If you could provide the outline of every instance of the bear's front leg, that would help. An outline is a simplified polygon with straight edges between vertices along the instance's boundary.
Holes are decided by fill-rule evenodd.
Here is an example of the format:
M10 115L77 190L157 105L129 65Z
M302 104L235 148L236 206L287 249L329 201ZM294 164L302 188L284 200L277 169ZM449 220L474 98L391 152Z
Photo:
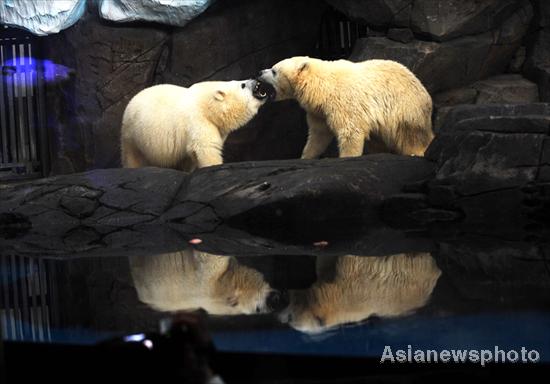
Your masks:
M339 157L357 157L362 155L364 147L365 142L365 138L363 133L355 132L345 132L339 133L337 137L339 149Z
M309 129L308 134L308 138L301 157L303 159L313 159L319 157L326 149L334 137L326 123L323 119L307 113L306 117Z
M223 163L223 159L221 153L221 149L213 148L201 148L197 150L196 149L195 153L197 161L197 168L201 168L210 166L219 165Z

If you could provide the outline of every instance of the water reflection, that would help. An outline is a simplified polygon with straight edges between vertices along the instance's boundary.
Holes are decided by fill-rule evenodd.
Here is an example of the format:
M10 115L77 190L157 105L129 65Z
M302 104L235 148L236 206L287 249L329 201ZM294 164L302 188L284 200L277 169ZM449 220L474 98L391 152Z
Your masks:
M350 255L335 257L317 257L317 281L306 289L290 290L286 301L286 294L272 288L261 273L240 263L235 257L221 256L189 249L183 251L146 257L130 257L130 270L139 300L157 311L170 312L195 310L200 308L214 315L263 314L276 311L278 320L297 330L308 333L319 333L343 324L360 322L372 316L393 317L409 314L427 303L441 273L430 253L406 253L377 257L366 257Z
M168 311L193 310L201 308L214 315L226 315L264 313L270 312L277 303L279 295L265 280L263 275L255 270L240 264L235 257L220 256L189 249L183 251L152 256L130 257L130 264L131 272L139 299L153 308L160 311Z
M492 348L496 345L514 349L523 347L539 350L545 360L550 346L542 336L549 332L550 277L545 249L541 245L522 242L484 241L458 238L451 241L438 241L430 251L382 252L377 248L369 252L351 245L337 254L332 246L309 253L281 254L280 249L253 253L235 252L233 256L219 256L231 248L210 243L212 253L188 249L179 252L122 257L116 256L43 259L0 254L0 325L4 338L16 340L93 343L120 335L153 331L175 311L190 311L202 308L212 315L207 317L208 326L217 348L224 351L321 354L348 356L380 356L386 345L405 346L412 343L420 348ZM376 321L363 321L371 317L383 318Z
M338 257L336 259L319 257L317 262L318 280L308 289L290 291L290 305L279 315L279 319L298 330L309 333L319 333L343 324L359 322L374 315L382 317L393 317L408 314L426 304L441 273L430 253L404 253L382 257L364 257L349 255Z

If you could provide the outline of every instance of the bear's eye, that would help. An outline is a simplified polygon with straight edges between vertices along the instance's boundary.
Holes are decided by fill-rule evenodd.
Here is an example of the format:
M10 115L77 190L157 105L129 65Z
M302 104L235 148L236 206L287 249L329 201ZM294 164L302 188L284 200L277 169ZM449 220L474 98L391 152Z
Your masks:
M231 307L235 307L238 306L238 298L234 297L229 297L228 299L227 297L227 302Z
M276 70L273 69L271 70L273 75L276 76L277 74Z
M242 83L241 86L242 89L246 88L245 87L245 83Z

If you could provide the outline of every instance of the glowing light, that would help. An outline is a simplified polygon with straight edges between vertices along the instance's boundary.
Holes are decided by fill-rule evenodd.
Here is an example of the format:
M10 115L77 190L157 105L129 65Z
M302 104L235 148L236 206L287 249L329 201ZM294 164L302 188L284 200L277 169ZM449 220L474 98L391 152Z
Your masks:
M141 333L142 334L135 334L126 336L122 339L126 342L140 342L144 340L145 340L145 334Z
M30 57L20 57L19 60L13 58L4 62L4 73L10 70L14 73L36 73L38 69L42 69L43 77L44 81L49 83L67 80L74 72L74 70L63 65L54 63L50 60L41 60Z
M146 348L151 349L153 348L153 342L151 340L147 339L142 342L142 343Z

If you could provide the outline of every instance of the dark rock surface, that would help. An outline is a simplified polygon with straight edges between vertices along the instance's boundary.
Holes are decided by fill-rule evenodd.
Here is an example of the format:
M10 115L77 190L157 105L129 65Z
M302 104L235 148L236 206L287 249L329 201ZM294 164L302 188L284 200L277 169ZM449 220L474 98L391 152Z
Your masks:
M460 37L449 41L439 42L416 40L406 44L390 40L389 38L366 38L358 39L350 57L351 61L361 61L369 59L386 59L398 61L406 66L417 75L430 92L435 92L466 85L494 74L501 73L507 68L508 64L520 45L522 38L525 34L532 15L530 6L520 10L507 19L498 29L473 36Z
M395 25L396 26L408 26L409 22L412 2L408 0L327 0L328 3L345 14L353 20L357 20L368 25L379 26Z
M524 66L524 75L537 83L539 87L539 91L541 100L546 102L550 101L550 26L536 33L534 40L534 44L530 49L530 54Z
M483 1L471 0L462 1L458 0L451 1L441 0L418 0L413 2L410 24L412 29L419 34L426 35L436 41L446 41L461 36L480 34L499 27L504 21L520 8L531 8L528 0L519 1L515 0L487 0Z
M222 245L228 252L240 242L259 245L262 241L241 232L251 228L262 235L281 229L301 231L306 236L307 228L324 223L334 223L344 220L376 228L363 237L379 233L368 241L380 242L382 232L393 234L382 223L379 213L385 199L398 192L407 184L420 182L433 177L433 164L421 158L386 155L374 155L361 158L317 160L311 161L285 161L231 164L201 169L189 176L178 171L154 168L101 170L46 179L1 190L2 198L0 204L1 219L0 232L3 238L0 252L47 255L90 254L106 252L113 254L160 253L180 249L191 236L199 235L203 238L218 229L217 235L207 243ZM234 228L219 228L230 223Z
M391 28L388 30L387 37L388 39L403 43L408 43L414 40L414 35L410 29L406 28Z
M536 84L516 74L505 74L478 81L466 87L448 90L435 94L433 98L434 104L438 107L452 106L460 104L510 104L535 103L539 101L538 88Z
M509 17L520 8L530 8L529 0L487 0L483 1L471 0L460 1L456 0L364 0L360 1L350 0L328 0L329 4L341 11L353 20L357 20L365 24L375 26L387 26L410 27L414 32L437 41L445 41L458 37L483 33L497 28Z
M65 65L74 70L75 75L70 81L48 89L48 124L52 139L52 174L58 174L76 172L93 167L105 167L119 165L120 124L124 108L132 96L152 83L158 60L168 39L167 33L158 29L113 26L100 23L93 10L89 9L86 15L73 27L49 38L44 46L44 55L54 62Z
M477 228L482 232L491 233L498 237L513 236L518 228L541 229L541 216L548 215L549 179L547 172L548 164L545 158L550 137L550 104L532 104L528 105L485 105L456 107L446 115L437 138L428 149L425 157L437 163L436 177L428 184L428 205L449 209L454 207L465 215L463 229ZM492 218L499 218L497 226Z

